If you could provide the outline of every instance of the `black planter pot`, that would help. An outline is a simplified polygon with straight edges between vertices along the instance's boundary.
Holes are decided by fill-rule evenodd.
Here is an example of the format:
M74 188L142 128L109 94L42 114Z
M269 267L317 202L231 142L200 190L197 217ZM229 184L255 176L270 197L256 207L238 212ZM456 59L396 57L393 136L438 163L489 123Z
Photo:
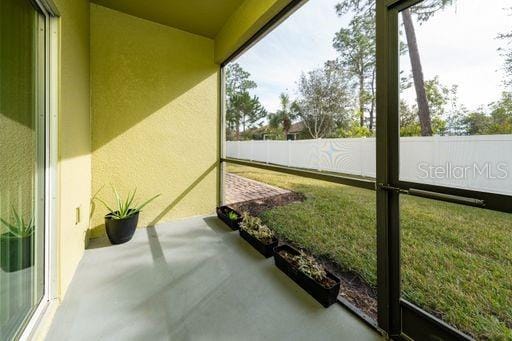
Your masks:
M220 219L233 230L237 230L240 228L240 224L242 221L241 213L240 215L238 212L231 208L227 206L216 207L218 208L216 210L218 218ZM239 218L237 220L233 220L229 219L228 214L229 212L233 212L236 213Z
M328 307L337 301L337 297L340 289L340 280L330 272L327 272L327 276L331 279L335 281L335 283L332 287L328 288L325 287L321 284L307 275L301 272L280 255L278 251L286 251L291 254L296 255L300 252L287 244L274 248L274 257L276 266L283 272L300 286L321 304L325 307Z
M138 221L139 216L139 212L128 218L122 219L114 219L107 215L105 216L105 220L106 232L109 239L112 244L121 244L127 242L132 239L136 229Z
M0 266L3 271L8 272L15 272L32 266L33 264L32 239L33 241L32 235L27 237L19 238L10 233L5 233L0 236Z
M273 242L269 244L265 244L258 239L253 236L249 233L242 229L240 229L239 232L241 237L245 240L251 245L266 258L272 257L274 253L274 248L278 245L278 241L276 238Z

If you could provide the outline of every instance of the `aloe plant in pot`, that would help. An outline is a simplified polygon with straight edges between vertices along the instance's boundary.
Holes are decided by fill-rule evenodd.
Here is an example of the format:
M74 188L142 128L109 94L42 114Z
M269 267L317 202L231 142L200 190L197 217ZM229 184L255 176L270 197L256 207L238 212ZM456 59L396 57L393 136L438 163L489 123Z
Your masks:
M145 206L155 199L160 196L160 194L156 195L139 205L135 204L136 189L128 193L127 198L122 198L116 189L112 185L116 206L112 209L104 200L97 198L106 208L110 212L105 215L105 224L107 236L112 244L121 244L131 240L135 232L138 222L139 214Z
M7 228L7 232L0 234L0 267L7 272L12 272L21 270L29 267L33 265L33 239L35 228L33 217L26 221L13 206L12 211L13 221L7 221L1 218L0 219L1 224Z

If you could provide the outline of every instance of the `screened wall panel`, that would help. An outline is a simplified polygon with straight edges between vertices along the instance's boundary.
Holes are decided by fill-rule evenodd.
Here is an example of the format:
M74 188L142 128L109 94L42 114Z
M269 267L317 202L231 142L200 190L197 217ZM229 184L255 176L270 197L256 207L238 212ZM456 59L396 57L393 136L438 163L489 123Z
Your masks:
M222 142L226 158L254 162L265 165L316 172L320 174L354 178L353 187L312 179L305 176L285 174L265 169L225 162L223 178L224 203L261 218L282 240L307 251L339 275L343 281L338 298L352 305L371 320L376 321L376 224L375 220L376 200L371 179L376 177L375 150L376 117L375 16L375 4L371 1L362 8L346 1L331 0L305 1L247 49L224 65L225 101L225 138Z
M512 195L512 91L510 65L512 0L500 0L490 3L475 1L426 1L401 12L399 18L401 54L400 59L400 180L425 184L508 195Z
M399 180L407 183L410 194L422 194L414 189L418 185L436 200L400 194L401 297L475 339L507 339L512 337L512 291L510 274L512 270L512 217L509 213L497 212L486 208L497 209L496 204L489 205L476 191L512 196L512 110L509 59L512 46L511 31L512 0L500 0L491 2L469 1L424 1L398 13L400 48L400 105ZM442 194L453 189L468 190L463 197L449 197Z
M375 178L376 91L375 40L375 14L374 3L370 2L361 8L354 3L335 0L307 1L276 27L272 29L259 41L225 65L225 137L225 157L254 161L288 167L345 174L360 177Z
M352 305L369 320L376 321L377 315L376 274L376 252L375 191L358 188L251 167L226 163L224 181L225 204L241 215L248 214L253 217L258 217L262 223L273 231L282 244L288 244L303 250L312 256L329 271L336 275L342 283L337 298Z

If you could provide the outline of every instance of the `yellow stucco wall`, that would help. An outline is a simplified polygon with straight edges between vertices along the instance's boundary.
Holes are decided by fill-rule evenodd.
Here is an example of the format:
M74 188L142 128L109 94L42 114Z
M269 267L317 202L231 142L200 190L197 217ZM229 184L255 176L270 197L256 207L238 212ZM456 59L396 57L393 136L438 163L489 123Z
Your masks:
M102 227L104 210L98 205L89 221L91 193L106 185L100 195L108 200L111 196L108 186L111 182L123 193L136 186L141 199L157 193L163 194L141 214L140 226L172 219L213 212L216 202L217 192L218 80L218 63L231 54L271 18L287 5L290 0L247 0L226 23L215 41L90 4L87 0L54 0L60 12L60 82L58 194L59 295L64 295L84 251L87 228ZM81 211L81 221L75 225L77 206Z
M58 227L58 272L60 295L62 299L84 251L87 230L89 226L88 218L89 213L91 186L91 138L90 115L90 83L89 4L88 0L54 0L61 15L60 22L60 75L59 93L60 101L59 105L58 156L58 207L57 211ZM81 220L77 225L75 211L78 206L81 210Z
M145 226L176 218L212 213L216 205L217 193L218 79L219 67L214 62L214 44L213 40L138 18L97 5L91 4L92 137L93 149L92 163L93 175L93 194L105 186L98 196L112 203L111 183L124 195L137 186L138 199L143 200L160 192L160 196L141 213L139 226ZM106 210L101 204L96 204L92 217L93 237L104 233L103 223Z
M220 64L225 60L240 47L262 27L291 2L291 0L246 0L231 16L218 34L215 39L215 61Z

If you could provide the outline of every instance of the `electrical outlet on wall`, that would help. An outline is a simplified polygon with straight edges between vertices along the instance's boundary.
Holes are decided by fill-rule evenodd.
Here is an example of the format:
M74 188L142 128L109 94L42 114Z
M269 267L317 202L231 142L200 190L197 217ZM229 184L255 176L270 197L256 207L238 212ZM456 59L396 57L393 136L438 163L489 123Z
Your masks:
M75 225L78 225L80 223L81 219L81 206L77 206L79 207L76 207L75 212Z

